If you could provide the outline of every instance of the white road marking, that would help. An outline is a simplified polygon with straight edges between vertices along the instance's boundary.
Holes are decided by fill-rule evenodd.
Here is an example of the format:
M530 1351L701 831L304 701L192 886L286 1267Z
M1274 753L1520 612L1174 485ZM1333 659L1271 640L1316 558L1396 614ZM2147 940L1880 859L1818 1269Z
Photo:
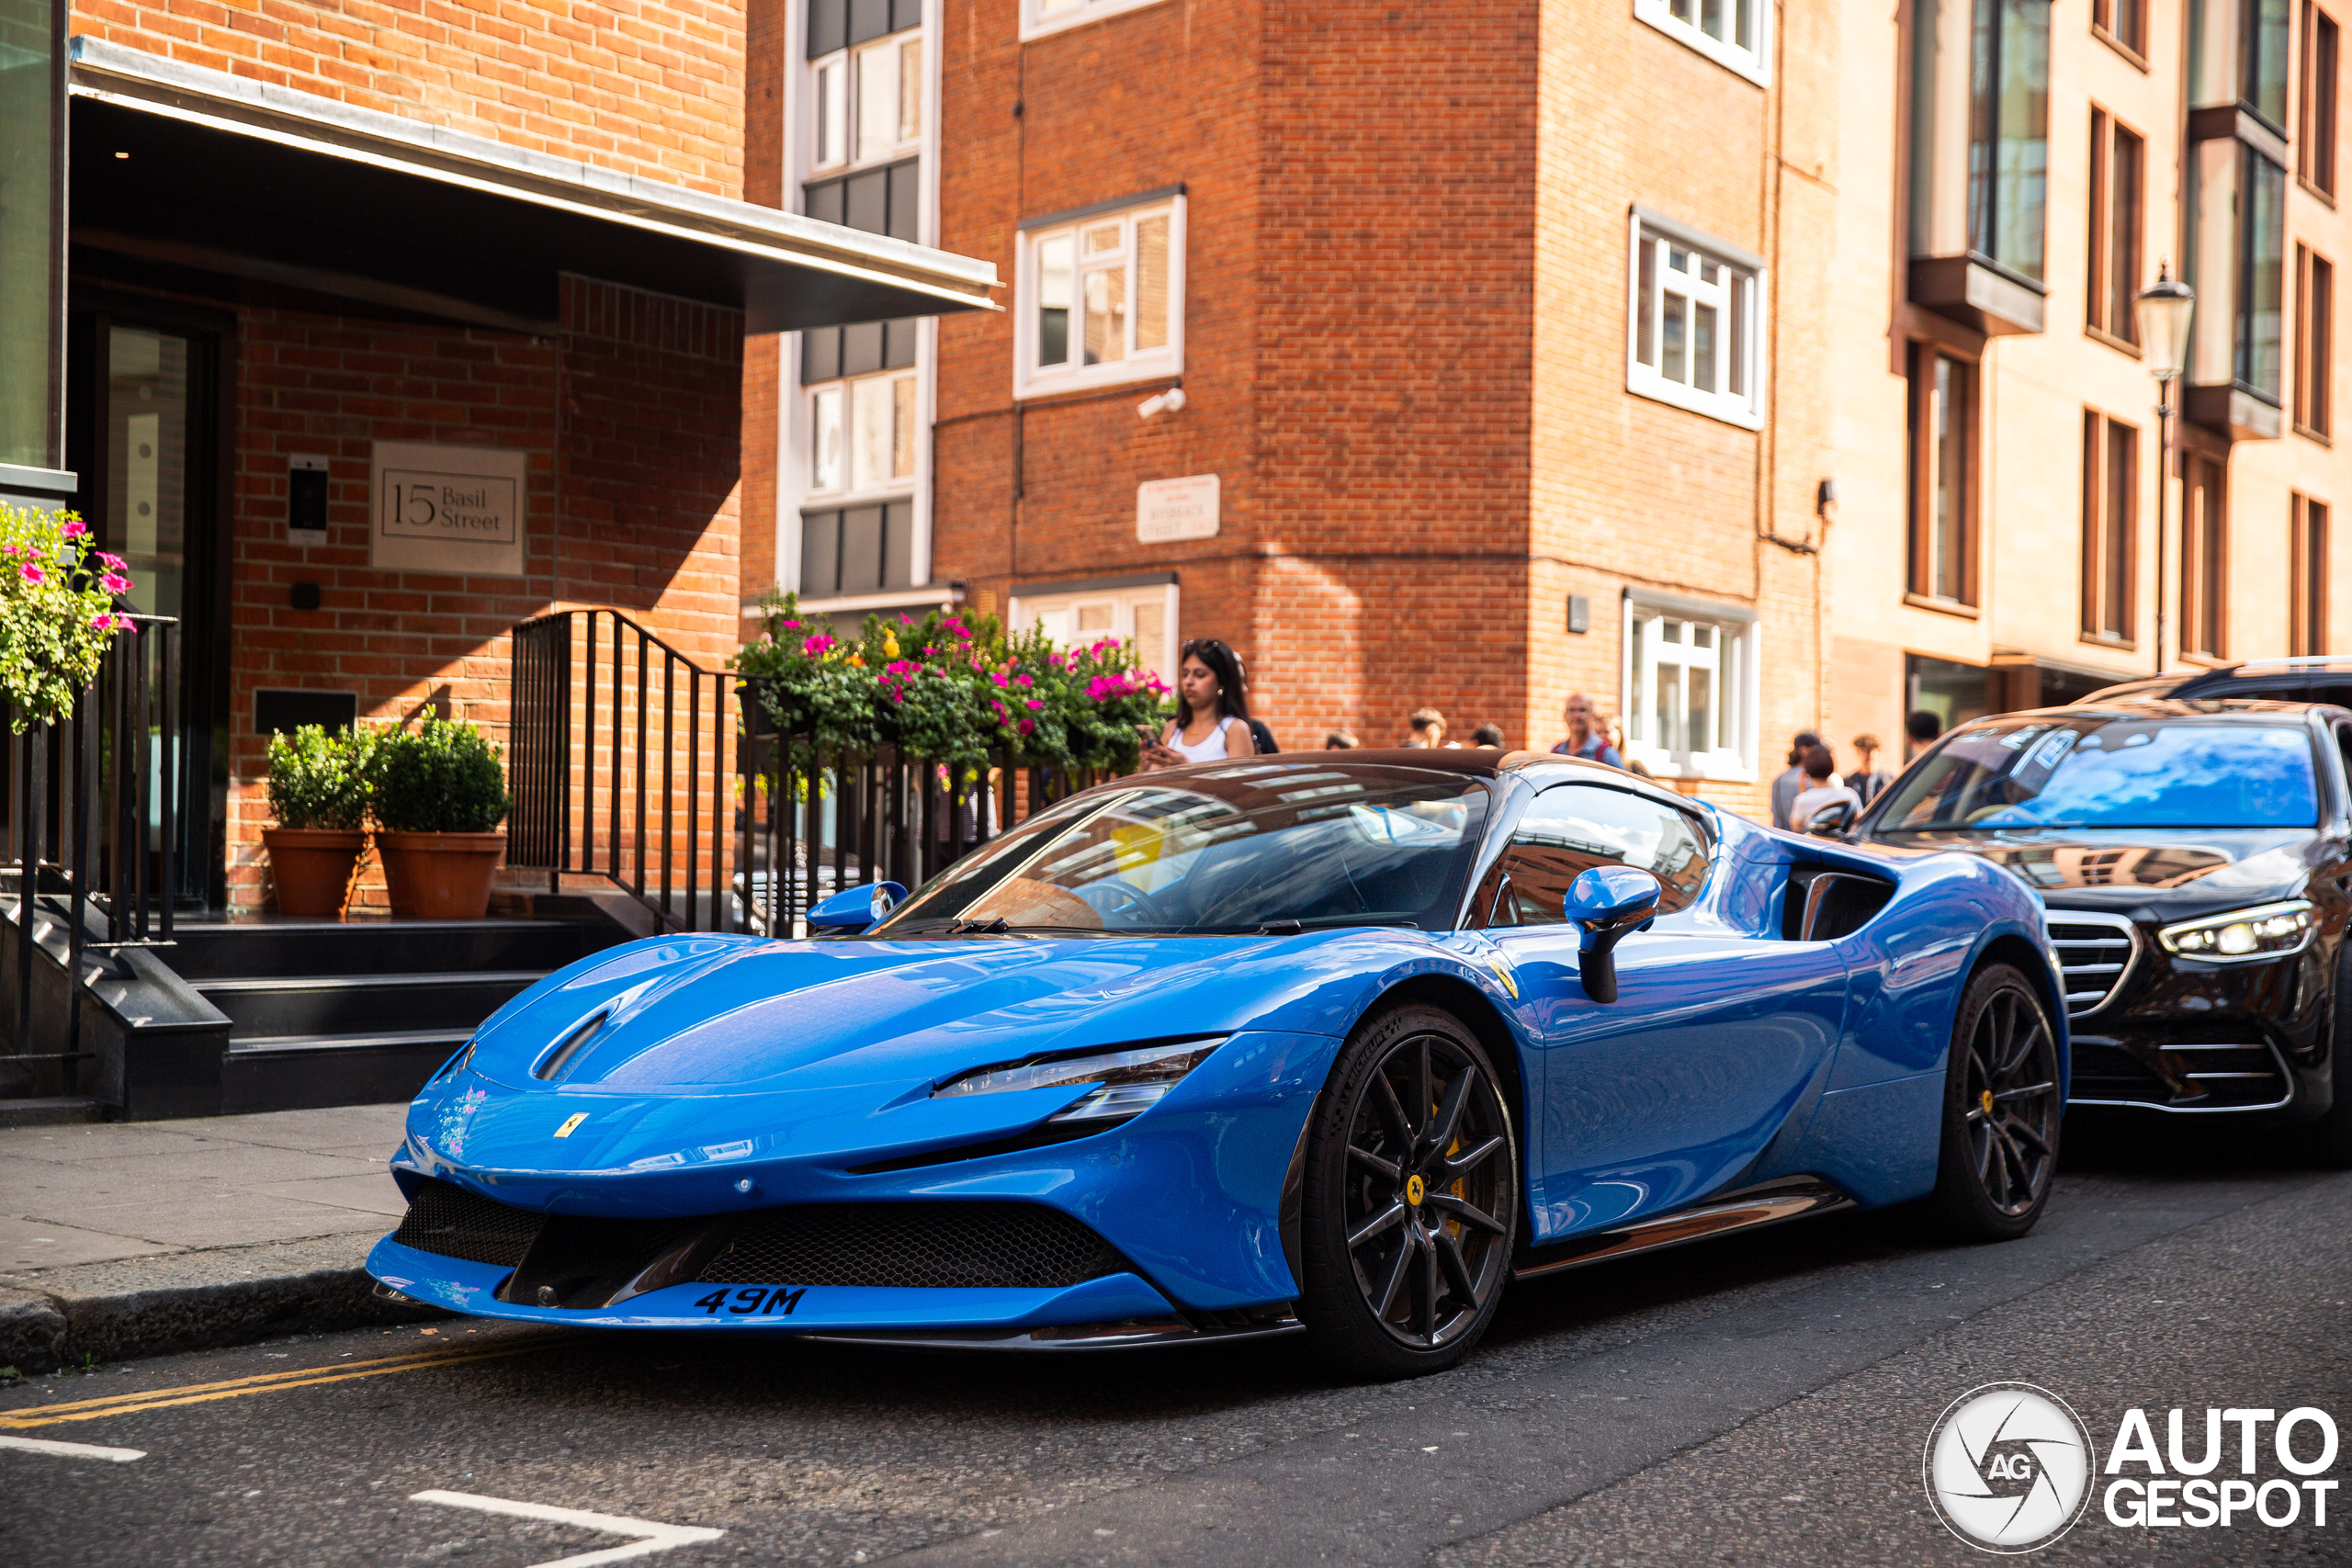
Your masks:
M145 1451L133 1450L0 1435L0 1449L19 1450L71 1459L92 1459L116 1462L130 1462L145 1457Z
M586 1530L640 1538L624 1545L535 1564L531 1568L584 1568L627 1561L681 1547L718 1540L725 1532L718 1529L673 1525L446 1490L430 1490L411 1495L410 1500L473 1509L477 1511L568 1525Z

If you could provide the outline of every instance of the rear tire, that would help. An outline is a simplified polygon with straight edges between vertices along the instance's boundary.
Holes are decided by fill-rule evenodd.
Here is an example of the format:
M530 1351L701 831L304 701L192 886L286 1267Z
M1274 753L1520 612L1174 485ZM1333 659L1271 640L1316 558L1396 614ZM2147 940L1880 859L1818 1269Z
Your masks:
M1976 1241L2015 1240L2033 1228L2047 1202L2057 1163L2063 1104L2054 1033L2042 998L2021 972L2009 964L1990 964L1970 978L1957 1012L1948 1064L1938 1182L1927 1206L1941 1230L1957 1240Z
M1459 1362L1489 1327L1508 1280L1519 1223L1519 1177L1514 1133L1493 1066L1473 1033L1449 1012L1409 1004L1369 1018L1343 1047L1312 1117L1302 1188L1301 1240L1306 1278L1299 1310L1317 1352L1332 1369L1349 1378L1385 1381L1441 1371Z

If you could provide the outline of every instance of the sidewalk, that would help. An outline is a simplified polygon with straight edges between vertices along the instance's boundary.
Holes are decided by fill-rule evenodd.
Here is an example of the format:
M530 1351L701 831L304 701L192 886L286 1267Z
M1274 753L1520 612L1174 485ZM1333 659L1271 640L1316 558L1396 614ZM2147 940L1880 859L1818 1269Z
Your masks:
M0 1129L0 1362L30 1372L90 1357L107 1360L415 1316L418 1309L377 1301L360 1265L372 1242L394 1226L404 1206L385 1164L399 1140L404 1103L167 1122Z

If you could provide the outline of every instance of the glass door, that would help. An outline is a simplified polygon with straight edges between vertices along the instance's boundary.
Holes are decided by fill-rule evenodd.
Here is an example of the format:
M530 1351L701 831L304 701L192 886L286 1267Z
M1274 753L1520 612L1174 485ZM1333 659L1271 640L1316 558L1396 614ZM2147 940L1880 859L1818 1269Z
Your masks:
M82 480L76 504L105 548L125 558L135 613L176 621L176 671L168 734L165 726L164 637L147 633L140 639L150 687L147 839L151 876L161 867L164 781L174 784L173 897L181 903L216 907L225 902L226 707L225 531L221 527L223 360L232 334L225 319L132 300L107 299L75 310L72 327L69 423L74 467Z

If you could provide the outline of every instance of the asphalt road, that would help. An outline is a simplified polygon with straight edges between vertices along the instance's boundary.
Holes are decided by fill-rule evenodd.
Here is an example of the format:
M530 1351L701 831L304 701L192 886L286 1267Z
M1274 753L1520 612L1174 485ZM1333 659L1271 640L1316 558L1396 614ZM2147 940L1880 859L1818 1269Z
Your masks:
M2348 1428L2331 1476L2352 1480L2352 1178L2273 1159L2263 1145L2209 1142L2159 1156L2145 1125L2121 1139L2081 1136L2043 1224L2025 1242L1964 1249L1923 1243L1907 1213L1838 1216L1516 1286L1487 1344L1453 1374L1377 1388L1332 1386L1287 1343L1110 1357L987 1357L475 1328L367 1330L37 1380L0 1392L0 1418L89 1400L95 1418L0 1426L2 1435L141 1451L126 1463L0 1448L0 1560L12 1564L438 1563L520 1568L625 1545L632 1537L413 1497L437 1491L724 1532L636 1559L655 1563L1310 1563L1983 1562L1931 1516L1919 1483L1922 1442L1947 1404L1984 1382L2027 1380L2067 1399L2105 1454L2126 1408L2188 1409L2194 1454L2206 1407L2326 1408ZM2352 1564L2352 1497L2339 1492L2326 1523L2158 1529L2113 1526L2098 1504L2041 1561ZM2255 1482L2283 1478L2265 1436Z

